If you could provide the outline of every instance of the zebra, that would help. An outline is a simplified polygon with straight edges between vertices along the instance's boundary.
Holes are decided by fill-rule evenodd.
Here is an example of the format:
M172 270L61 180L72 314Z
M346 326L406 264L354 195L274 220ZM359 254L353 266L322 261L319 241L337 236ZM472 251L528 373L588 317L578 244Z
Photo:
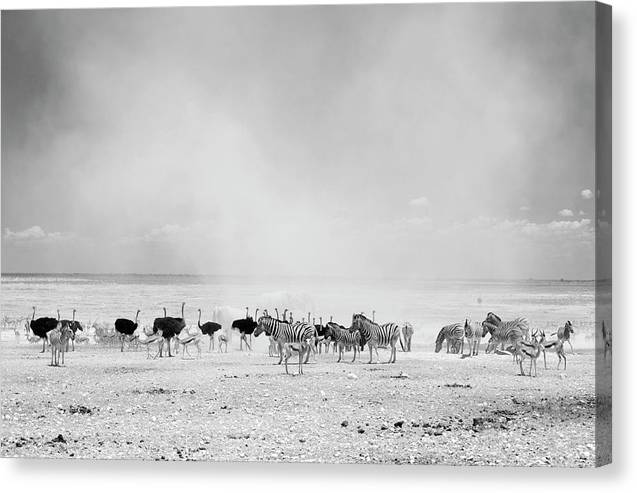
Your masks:
M265 332L267 336L273 337L277 344L280 358L277 364L281 364L283 360L285 343L297 343L306 342L310 343L315 336L316 329L312 326L304 322L286 322L273 318L267 314L262 316L258 320L254 335L257 338L261 333ZM310 352L307 349L305 363L308 361Z
M557 335L558 340L562 341L562 343L567 342L571 349L571 354L575 354L572 345L570 341L571 334L575 334L571 322L567 320L564 326L560 327L556 332L550 335Z
M342 358L343 352L345 346L352 346L354 351L353 363L355 361L357 353L360 349L361 334L359 330L352 331L333 323L326 325L325 336L330 337L337 344L339 356L337 362L340 362Z
M388 323L379 325L369 319L362 314L354 314L352 320L352 325L350 330L360 330L361 350L365 343L369 346L370 358L368 364L372 363L374 348L377 352L377 347L385 347L390 346L390 358L388 363L396 363L396 343L400 338L400 329L398 325L394 323Z
M489 312L482 323L483 329L483 336L486 336L487 332L492 335L500 328L504 327L517 326L522 332L525 340L529 340L529 325L527 320L523 317L519 317L511 321L503 322L501 318L492 312Z
M529 341L529 326L528 321L524 318L519 317L511 321L502 321L500 317L489 311L486 318L482 323L483 329L483 334L490 333L491 337L487 344L486 353L491 353L500 343L501 349L505 350L505 344L516 346L518 341L524 340Z
M435 352L438 353L442 349L442 345L445 340L447 341L447 353L450 353L450 344L453 348L458 343L460 343L463 351L464 345L464 338L465 334L463 324L459 323L453 323L445 326L440 330L435 343Z
M303 374L302 366L303 362L303 354L310 351L309 346L311 343L303 341L304 342L294 343L287 342L283 344L283 349L285 353L284 361L285 363L286 374L289 374L288 367L288 361L291 356L293 352L298 353L299 357L299 375Z
M464 335L469 345L470 349L470 356L479 355L479 347L480 341L484 335L484 329L479 323L475 322L471 322L466 318L464 326Z
M400 338L401 348L406 352L411 352L411 342L414 331L413 326L409 322L405 322L404 327L403 325L402 330L403 339L401 339ZM404 346L403 344L403 340L404 338Z

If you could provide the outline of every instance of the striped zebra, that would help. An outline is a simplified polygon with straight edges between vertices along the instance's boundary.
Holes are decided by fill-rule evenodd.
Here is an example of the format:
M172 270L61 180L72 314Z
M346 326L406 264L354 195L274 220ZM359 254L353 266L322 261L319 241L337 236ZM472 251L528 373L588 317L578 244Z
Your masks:
M334 323L330 323L326 326L325 335L326 337L330 337L337 345L339 356L337 362L340 362L342 358L343 352L346 346L350 346L353 347L354 355L352 362L355 361L357 353L360 349L361 333L357 330L351 331Z
M352 325L351 330L356 330L360 331L361 339L361 350L365 343L369 346L370 358L368 364L372 363L374 349L390 346L391 352L388 363L396 363L396 344L400 337L400 329L398 325L394 323L388 323L379 325L369 319L362 314L354 314L352 320Z
M459 344L460 344L463 352L465 334L463 324L459 323L453 323L455 324L446 325L440 330L435 343L435 352L438 353L442 348L443 342L447 340L447 353L450 353L450 344L452 348Z
M491 336L487 344L486 353L490 353L494 351L498 345L501 345L501 349L506 350L513 349L512 353L516 358L516 348L519 342L529 340L529 326L528 321L524 318L517 318L511 321L503 321L496 315L490 312L485 320L482 324L487 330Z
M564 326L560 327L556 333L552 333L551 335L557 335L558 340L560 340L563 344L568 343L571 349L571 354L575 354L570 339L571 335L574 334L574 330L570 321L567 321Z
M273 318L267 314L258 318L257 327L254 332L254 336L258 337L261 333L265 332L267 336L273 337L276 342L278 349L280 358L277 364L282 364L284 353L284 344L289 343L311 342L315 336L316 329L308 323L302 322L286 322ZM310 350L306 351L305 364L309 358Z
M475 322L471 322L466 318L464 326L464 335L468 344L470 349L470 356L479 355L479 347L480 341L484 335L484 329L479 323Z

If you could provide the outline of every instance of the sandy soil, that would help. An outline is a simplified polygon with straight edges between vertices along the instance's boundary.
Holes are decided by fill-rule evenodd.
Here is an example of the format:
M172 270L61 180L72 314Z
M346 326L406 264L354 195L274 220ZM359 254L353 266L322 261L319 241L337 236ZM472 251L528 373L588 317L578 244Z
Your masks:
M66 367L49 368L50 354L38 354L40 346L2 342L2 422L1 455L27 457L126 458L161 460L249 460L366 463L391 463L594 466L595 410L594 356L591 351L568 357L568 372L554 370L558 360L554 354L547 355L549 371L538 365L538 378L521 377L509 356L485 355L462 359L458 355L434 354L431 348L414 343L414 353L398 352L396 364L336 363L336 354L322 355L304 367L304 376L290 376L267 355L266 342L260 340L254 353L238 352L235 342L227 354L205 352L199 361L178 358L147 360L145 351L119 353L119 349L84 345L67 354ZM380 350L381 361L388 360L388 351Z

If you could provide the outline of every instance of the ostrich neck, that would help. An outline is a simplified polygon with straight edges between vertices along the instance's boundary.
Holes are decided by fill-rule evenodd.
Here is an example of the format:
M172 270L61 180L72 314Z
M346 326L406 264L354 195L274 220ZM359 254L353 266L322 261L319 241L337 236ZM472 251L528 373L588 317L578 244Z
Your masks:
M198 323L198 328L201 328L201 310L199 310Z
M36 310L34 306L33 310L32 321L36 318L35 317Z

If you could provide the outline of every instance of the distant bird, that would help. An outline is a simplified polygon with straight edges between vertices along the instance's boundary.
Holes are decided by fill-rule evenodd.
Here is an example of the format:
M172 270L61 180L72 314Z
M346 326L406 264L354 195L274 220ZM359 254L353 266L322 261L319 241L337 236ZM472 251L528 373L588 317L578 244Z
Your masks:
M128 319L122 318L116 319L115 324L115 328L116 332L120 334L121 346L121 352L123 352L124 343L124 339L128 336L132 336L138 327L138 316L140 311L138 308L134 321Z
M214 347L214 333L222 329L221 324L211 321L206 322L203 324L201 324L201 309L199 309L198 327L204 335L208 335L210 340L209 343L209 353Z
M258 312L258 307L255 311L255 318L249 317L249 307L246 307L246 317L242 319L234 320L231 326L232 329L237 329L241 335L240 340L240 350L242 350L243 345L244 341L249 350L251 350L251 347L248 341L246 336L251 336L254 332L257 326L256 320Z
M168 356L172 357L170 345L172 338L179 335L185 326L185 321L184 312L185 302L182 302L182 317L178 318L166 316L166 309L164 308L164 318L155 318L153 326L153 333L158 333L160 330L164 339L168 346ZM163 347L160 345L160 357L163 357Z
M44 353L46 349L47 337L48 332L55 329L58 325L59 320L55 318L51 317L43 317L35 319L36 308L37 307L33 306L33 314L29 326L34 335L42 339L43 345L41 353Z

